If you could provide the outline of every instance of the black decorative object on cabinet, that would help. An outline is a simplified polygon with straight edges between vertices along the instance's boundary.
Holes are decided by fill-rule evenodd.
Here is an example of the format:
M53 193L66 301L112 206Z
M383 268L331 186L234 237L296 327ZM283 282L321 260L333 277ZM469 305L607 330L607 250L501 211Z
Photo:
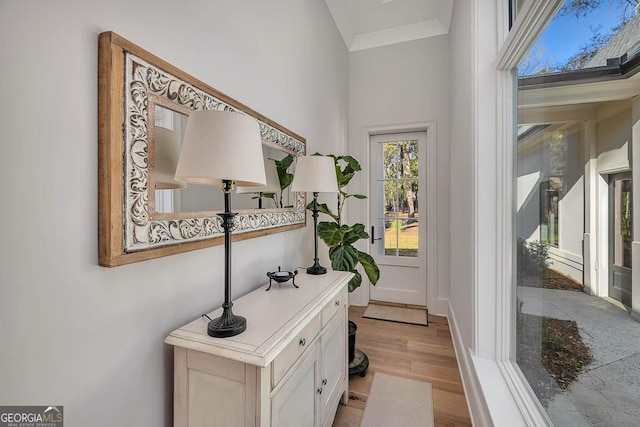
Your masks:
M269 286L266 291L270 290L272 286L272 281L276 280L275 281L280 284L289 281L287 280L292 280L292 284L295 288L299 288L295 283L295 276L299 273L296 269L292 272L286 271L281 271L280 265L277 272L268 272L267 275L270 279Z

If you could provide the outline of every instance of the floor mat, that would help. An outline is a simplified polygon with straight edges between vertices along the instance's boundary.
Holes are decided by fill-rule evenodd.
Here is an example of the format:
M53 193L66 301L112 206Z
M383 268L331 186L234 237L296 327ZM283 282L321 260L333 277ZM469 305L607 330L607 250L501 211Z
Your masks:
M362 317L366 318L392 321L402 323L414 324L428 326L428 315L426 309L414 309L374 304L369 304Z
M432 384L429 383L386 374L379 372L375 372L370 391L366 403L360 427L387 427L391 426L414 427L434 427Z

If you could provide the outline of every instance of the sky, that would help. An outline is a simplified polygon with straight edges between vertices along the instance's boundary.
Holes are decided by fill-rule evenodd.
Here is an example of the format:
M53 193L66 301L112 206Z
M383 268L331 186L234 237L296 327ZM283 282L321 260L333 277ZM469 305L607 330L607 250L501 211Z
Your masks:
M587 44L593 33L590 27L594 29L600 29L601 34L608 34L612 28L620 23L625 4L625 0L602 0L600 7L586 16L577 18L573 14L565 16L556 16L549 24L532 49L541 49L545 57L551 58L551 63L556 64L562 63L579 50L582 45ZM627 14L632 16L633 10L629 9Z

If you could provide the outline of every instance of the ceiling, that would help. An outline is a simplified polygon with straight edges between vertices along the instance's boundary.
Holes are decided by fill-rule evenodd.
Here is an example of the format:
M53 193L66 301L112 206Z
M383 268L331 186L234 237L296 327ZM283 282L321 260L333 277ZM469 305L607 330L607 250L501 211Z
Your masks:
M325 0L329 10L336 24L349 51L355 51L441 35L448 34L454 0Z

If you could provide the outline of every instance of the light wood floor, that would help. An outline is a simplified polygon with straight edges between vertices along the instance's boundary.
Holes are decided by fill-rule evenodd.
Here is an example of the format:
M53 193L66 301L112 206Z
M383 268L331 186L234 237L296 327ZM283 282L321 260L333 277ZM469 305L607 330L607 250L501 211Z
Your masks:
M349 318L357 324L356 347L369 356L370 365L365 377L353 376L349 382L349 391L350 397L348 406L339 405L333 427L355 427L359 426L373 377L374 372L383 372L394 375L430 382L433 387L435 427L471 426L470 418L451 337L448 322L445 317L429 316L429 327L362 318L365 307L349 307Z

